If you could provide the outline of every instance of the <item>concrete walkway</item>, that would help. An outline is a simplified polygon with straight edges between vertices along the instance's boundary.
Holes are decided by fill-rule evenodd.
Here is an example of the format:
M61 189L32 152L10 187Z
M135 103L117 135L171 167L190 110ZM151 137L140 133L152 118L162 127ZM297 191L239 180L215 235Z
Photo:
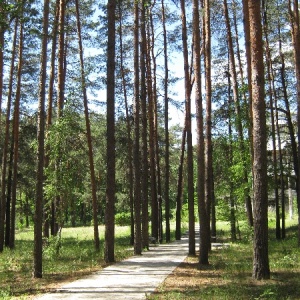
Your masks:
M150 247L150 251L145 252L140 256L134 256L115 264L109 266L98 272L94 273L89 276L64 285L54 292L37 297L38 300L61 299L112 299L116 300L121 299L146 299L146 296L154 291L165 279L186 257L188 253L188 239L185 235L181 241L176 241L169 244L165 244L157 246Z

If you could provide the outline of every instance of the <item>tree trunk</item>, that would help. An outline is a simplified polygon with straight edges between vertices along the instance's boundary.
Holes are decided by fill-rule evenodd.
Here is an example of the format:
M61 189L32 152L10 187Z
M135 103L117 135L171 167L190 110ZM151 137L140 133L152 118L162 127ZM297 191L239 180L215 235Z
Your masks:
M229 149L228 154L230 165L233 165L233 147L232 128L232 115L234 110L232 102L231 91L231 82L230 78L231 78L229 71L228 74L228 122L229 144ZM232 242L236 241L236 221L235 208L234 189L233 182L234 181L230 180L229 185L229 196L230 216L231 238ZM228 71L230 67L228 65Z
M83 51L82 41L81 34L81 26L79 6L78 0L75 1L76 9L77 28L78 34L79 51L81 70L81 78L83 94L84 110L85 120L86 126L86 130L88 149L89 163L90 171L92 196L93 212L94 239L95 250L100 252L100 246L98 224L98 211L97 194L95 174L93 153L92 140L90 124L88 106L88 101L86 87L86 83L84 66ZM113 135L113 131L111 129L109 136ZM113 53L112 49L109 49L108 53ZM109 36L113 35L113 33L109 32ZM112 239L115 237L112 233ZM113 152L110 152L111 156ZM109 169L107 169L107 170L109 174ZM110 184L114 184L111 181ZM113 59L114 62L114 56ZM114 83L114 77L113 80ZM106 98L109 99L109 97ZM113 147L114 150L114 144ZM109 150L112 151L112 149Z
M1 200L0 219L0 252L2 252L4 247L5 229L5 220L6 208L7 208L6 204L7 198L6 199L7 178L6 180L7 174L7 159L9 143L9 135L11 107L13 84L13 79L15 60L16 53L17 33L17 26L18 20L16 20L15 27L15 31L13 41L12 50L12 54L9 79L8 96L7 102L6 117L5 125L4 140L2 159L1 182L1 197L0 202Z
M14 138L13 137L14 142L13 149L14 147L13 160L13 166L12 189L12 194L11 213L10 230L9 247L12 249L15 245L15 221L16 215L17 181L18 165L19 143L19 127L20 109L21 87L21 82L23 59L23 26L22 21L20 25L19 44L19 58L17 76L17 83L16 96L14 110L13 126Z
M188 55L187 34L186 13L185 4L185 0L180 0L181 7L182 29L183 55L184 63L185 92L185 124L187 139L187 169L188 177L187 181L188 189L188 201L189 223L189 254L194 256L195 252L195 227L194 204L194 193L193 170L193 150L192 143L191 120L191 87L189 70Z
M294 50L295 70L296 76L297 98L297 112L298 144L297 152L298 158L298 169L299 171L300 155L300 98L300 38L299 17L298 0L288 0L291 23L293 46ZM298 246L300 246L300 178L299 173L296 179L297 202L298 214Z
M65 0L60 0L59 9L59 16L58 31L59 35L58 42L58 68L57 91L57 117L58 123L63 116L63 112L65 97L64 98L65 89L65 73L66 71L65 60L65 9L66 4ZM54 200L54 203L52 207L52 228L51 230L53 235L57 235L59 228L59 224L62 218L60 208L63 200L61 194L58 194ZM61 154L59 152L55 167L57 173L58 181L60 181L59 176L60 178L60 166L59 168Z
M276 99L274 81L274 75L269 44L268 33L267 7L267 5L264 9L263 24L263 28L265 39L266 49L265 53L266 57L267 70L267 74L269 86L269 98L271 110L271 126L272 142L273 152L272 152L274 179L274 187L275 201L276 227L275 234L277 239L281 238L280 222L279 205L278 179L277 166L277 156L276 133L275 123L274 100L276 104ZM279 139L281 135L277 132ZM280 143L277 145L280 146Z
M52 45L50 63L49 85L48 90L47 116L46 123L46 138L52 124L53 98L54 91L55 71L55 66L57 43L57 37L59 17L59 6L60 0L56 0L54 16L54 21L52 33ZM52 199L50 206L45 206L44 211L44 227L43 231L44 237L49 238L49 233L50 221L51 219L51 234L54 235L54 226L55 216L51 213L56 211L54 210L55 206L55 199ZM45 168L49 167L49 157L50 145L46 145L45 154Z
M148 31L147 48L147 78L148 98L149 104L148 108L149 128L149 136L151 137L149 140L150 177L151 201L151 235L158 241L160 236L159 235L159 206L157 194L157 178L155 158L155 143L154 136L155 132L154 117L154 102L152 80L151 50L150 36L150 29L148 23L147 33Z
M114 219L115 209L115 149L116 145L115 140L115 41L116 43L115 34L115 18L116 4L115 0L108 0L107 9L108 7L108 35L107 58L107 177L106 200L105 225L105 258L106 262L114 262L114 257L115 223Z
M153 23L153 19L152 8L149 13L150 23L150 28L151 35L148 37L151 42L151 46L150 47L151 51L152 71L153 75L152 76L152 94L153 100L152 98L153 112L153 129L154 151L155 170L156 174L157 191L158 211L158 239L161 244L163 237L162 214L162 190L161 183L160 160L159 154L158 131L158 122L157 101L157 97L156 68L157 70L156 56L154 52L155 44L154 39L155 41L155 36Z
M251 110L252 104L252 84L251 77L252 79L251 69L251 65L250 34L249 14L248 5L248 0L242 0L243 6L243 20L245 36L245 45L247 72L248 94L249 92L249 108L250 106L249 112L250 116L249 117L250 123L249 130L250 144L251 158L253 158L254 157L253 152L253 127L252 108ZM253 216L251 199L249 196L246 203L247 217L248 215L248 222L249 226L253 226Z
M268 211L267 166L266 137L266 123L264 95L264 75L263 52L262 34L260 1L252 0L248 0L250 27L251 54L252 86L253 137L253 173L254 177L253 186L253 201L254 223L254 229L253 246L254 250L253 265L253 278L258 280L263 279L270 279L270 274L268 252Z
M206 208L208 220L208 224L210 224L210 215L211 205L213 194L213 184L212 180L213 178L212 143L212 107L211 109L212 101L211 76L211 41L210 18L210 4L209 0L204 0L204 53L205 75L206 97L206 123L205 156L206 161L205 170L205 194ZM211 247L210 242L210 228L209 226L206 227L209 237L209 248Z
M134 224L133 201L133 168L132 155L133 153L132 148L131 127L132 129L131 122L131 117L129 114L128 100L127 93L126 75L126 71L124 67L124 63L123 54L124 53L123 46L123 41L122 26L123 28L122 19L122 10L121 3L119 0L118 4L119 24L119 29L120 51L120 63L122 82L124 97L125 108L126 118L126 124L128 144L128 156L129 190L129 201L130 205L131 225L131 237L130 244L133 245L134 243ZM147 143L147 135L145 138ZM148 229L144 230L148 233ZM143 176L147 178L146 174ZM146 225L148 227L148 220ZM147 145L146 146L146 152L147 150ZM145 200L145 197L142 198ZM148 204L147 209L148 211ZM142 227L145 228L145 226ZM144 213L143 216L144 218Z
M161 4L162 10L162 18L163 32L164 54L164 124L165 146L165 184L164 188L165 208L166 232L166 242L170 242L170 201L169 197L170 181L170 166L169 157L170 159L169 150L169 112L168 89L168 80L169 76L168 67L168 48L167 39L166 20L165 7L164 0L162 0Z
M7 186L6 195L6 204L5 225L5 241L4 243L7 248L9 246L10 232L11 215L11 211L12 185L13 165L13 154L14 148L13 150L14 142L14 133L13 131L11 137L10 142L10 146L8 166Z
M147 109L147 97L146 74L146 61L147 43L146 28L145 24L146 20L145 15L145 1L142 1L141 14L141 29L140 58L140 63L141 81L140 85L141 89L141 108L142 130L142 172L141 176L142 192L142 247L149 250L149 229L148 206L148 132Z
M176 240L180 240L181 238L181 219L182 203L182 199L183 179L183 174L184 156L186 140L186 128L184 124L184 128L182 134L182 138L180 154L180 158L178 172L177 188L176 203L176 229L175 236Z
M242 156L243 164L243 183L245 187L244 190L244 197L247 211L248 221L250 225L253 218L252 213L252 207L250 195L250 191L248 187L248 174L246 162L247 160L245 156L244 135L243 133L242 118L240 103L237 76L234 49L230 23L227 2L227 0L224 0L224 8L225 20L227 31L227 35L228 47L230 63L230 72L232 80L233 96L234 100L236 117L235 122L235 126L238 133L239 141L239 148Z
M136 255L140 255L142 252L141 220L141 201L140 162L140 108L139 69L139 6L137 1L134 4L134 143L133 148L134 182L134 209L135 229L134 252Z
M42 278L42 223L43 202L44 162L44 148L45 126L45 93L46 79L47 57L47 45L48 29L49 7L49 0L45 0L44 3L43 28L43 36L41 52L41 62L39 83L38 112L38 123L37 136L38 142L37 157L36 188L35 203L34 226L34 261L33 278Z
M205 175L203 171L205 169L205 165L204 148L205 150L204 141L204 131L202 95L201 68L201 52L200 43L199 4L199 0L193 0L193 23L194 45L194 59L195 81L195 98L197 118L197 190L198 206L200 230L199 259L199 264L208 264L209 241L209 237L208 233L206 229L209 225L209 219L207 213L205 201Z

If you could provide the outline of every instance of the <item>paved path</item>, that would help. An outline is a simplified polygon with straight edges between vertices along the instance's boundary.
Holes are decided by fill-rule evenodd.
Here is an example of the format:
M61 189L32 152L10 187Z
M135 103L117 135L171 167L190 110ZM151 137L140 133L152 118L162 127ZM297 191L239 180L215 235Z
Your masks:
M135 256L115 264L109 266L98 272L94 273L89 276L64 285L54 292L37 297L38 300L61 299L112 299L116 300L121 299L146 299L146 295L152 293L165 279L186 257L188 253L188 238L184 236L181 241L176 241L169 244L165 244L153 247L150 247L150 251L145 252L140 256Z

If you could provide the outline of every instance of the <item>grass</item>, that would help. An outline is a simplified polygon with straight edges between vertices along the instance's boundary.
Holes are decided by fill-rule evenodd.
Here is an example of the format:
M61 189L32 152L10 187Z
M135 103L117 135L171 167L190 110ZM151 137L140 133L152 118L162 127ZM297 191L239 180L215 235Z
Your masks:
M28 229L16 232L16 242L14 250L4 249L3 253L0 253L0 299L27 299L39 293L45 292L52 288L61 284L75 279L91 273L102 268L106 265L103 259L103 239L104 227L99 226L101 245L101 249L99 253L94 252L93 235L93 227L65 228L62 231L61 247L57 254L57 240L54 238L49 241L48 245L44 247L43 254L43 279L32 279L33 257L33 229ZM130 232L129 227L117 227L116 236L115 257L117 262L133 254L133 252L129 245L130 241Z
M163 299L263 299L300 299L300 249L297 245L297 229L294 223L287 223L287 236L285 240L279 241L275 240L274 221L270 220L270 232L269 253L271 273L271 280L258 281L252 280L252 251L251 230L246 226L242 227L242 239L234 243L230 243L230 247L226 249L213 249L210 254L210 265L199 268L197 256L189 256L165 281L154 294L149 296L150 300ZM77 228L64 228L62 232L62 244L58 255L56 251L56 239L49 240L49 245L44 247L43 259L43 279L32 279L33 235L33 229L18 231L16 235L16 246L14 250L5 249L0 255L0 299L29 299L38 294L46 292L67 282L72 281L100 269L106 265L103 259L103 248L98 254L94 251L92 227L81 227ZM121 260L133 254L133 249L129 246L130 232L128 227L116 227L116 261ZM229 227L227 223L218 223L218 242L229 242ZM101 244L103 246L103 239L104 227L99 227Z
M198 256L190 256L172 273L158 289L155 293L147 298L153 300L166 299L234 299L300 299L300 249L297 245L297 228L294 224L290 224L290 226L287 231L287 236L285 240L277 241L273 229L270 230L269 255L271 274L271 280L256 281L252 279L252 241L246 237L252 234L247 235L241 240L234 243L230 243L230 247L226 249L213 249L210 254L210 265L199 269ZM227 227L222 227L222 241L225 241L228 234Z

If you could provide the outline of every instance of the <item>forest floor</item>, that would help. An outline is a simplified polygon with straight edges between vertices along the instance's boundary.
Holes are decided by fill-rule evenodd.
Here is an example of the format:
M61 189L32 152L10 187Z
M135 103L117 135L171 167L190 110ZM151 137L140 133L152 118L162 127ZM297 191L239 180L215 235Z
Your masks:
M146 296L154 292L158 285L163 282L168 275L184 260L188 252L188 237L186 236L179 241L175 241L171 243L151 246L149 251L145 251L142 255L135 255L120 262L111 265L101 270L83 278L53 289L50 293L37 297L40 300L67 299L90 299L90 298L107 300L124 299L132 300L135 299L146 299Z
M201 268L198 263L198 256L187 256L187 251L178 250L183 257L165 277L164 282L157 283L156 288L151 289L152 294L147 293L147 299L185 299L267 299L300 299L300 249L297 245L297 227L294 222L287 227L285 240L276 240L273 227L274 223L270 221L271 227L269 237L269 254L271 274L271 280L258 281L252 280L252 231L242 227L242 234L236 242L229 242L229 232L225 223L219 225L218 242L223 243L228 243L230 247L213 247L209 255L210 265ZM59 257L56 253L54 243L44 250L44 267L45 273L42 279L31 279L32 262L31 258L32 232L23 232L19 234L19 243L14 251L5 250L0 257L0 299L32 299L39 294L47 293L61 288L66 285L71 284L78 279L85 278L106 267L102 260L103 252L96 255L93 250L90 236L86 237L86 232L92 233L90 228L71 228L65 230L65 235ZM123 233L117 243L124 246L117 248L118 262L123 261L132 256L132 250L128 249L128 236ZM169 258L165 257L163 262L154 265L158 272ZM157 249L168 245L162 244ZM91 292L85 295L90 298ZM114 300L124 298L114 297ZM104 299L98 295L97 299ZM94 287L98 288L98 282Z
M198 253L194 256L188 256L166 279L151 296L148 297L149 300L176 299L192 300L205 299L209 300L216 299L240 299L274 299L283 300L300 299L300 249L297 245L297 239L296 237L297 227L293 226L287 230L287 237L283 240L276 240L274 237L274 231L270 230L269 254L271 277L269 280L265 280L257 281L252 278L252 245L244 240L230 243L230 247L222 248L213 248L209 255L210 263L208 266L200 266L198 260Z

